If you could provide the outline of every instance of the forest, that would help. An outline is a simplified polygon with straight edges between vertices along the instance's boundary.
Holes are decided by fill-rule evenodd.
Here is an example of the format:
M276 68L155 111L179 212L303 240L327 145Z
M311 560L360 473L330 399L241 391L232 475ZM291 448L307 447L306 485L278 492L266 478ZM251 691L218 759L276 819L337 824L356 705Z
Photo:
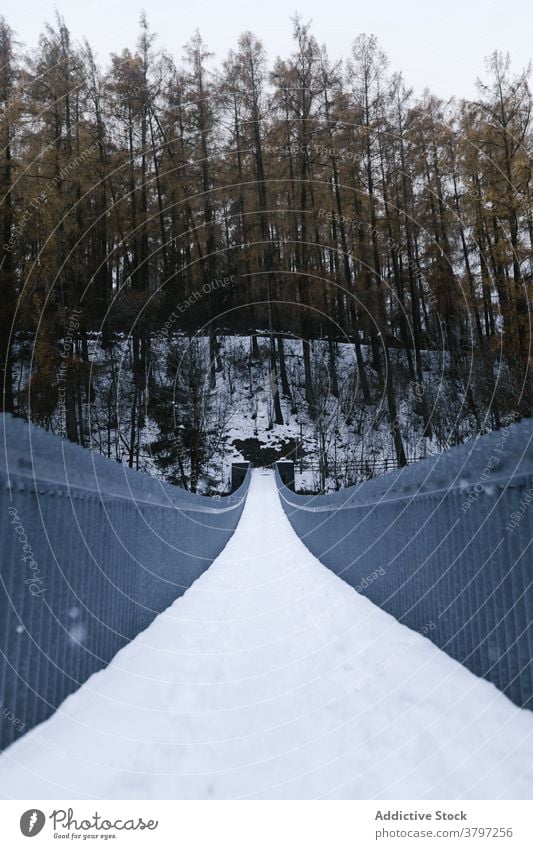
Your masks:
M22 49L7 21L0 19L0 357L4 409L132 467L145 469L194 491L225 492L230 463L241 458L267 463L284 456L295 459L301 487L315 492L338 488L449 447L532 414L531 297L533 262L533 205L530 69L514 70L510 57L494 51L480 70L476 99L443 101L427 90L416 94L389 62L374 35L357 34L347 58L331 58L299 15L293 18L293 49L289 56L271 59L253 33L244 32L226 58L213 57L198 31L173 55L141 15L137 45L121 49L102 65L88 44L74 41L62 16L44 27L36 48Z

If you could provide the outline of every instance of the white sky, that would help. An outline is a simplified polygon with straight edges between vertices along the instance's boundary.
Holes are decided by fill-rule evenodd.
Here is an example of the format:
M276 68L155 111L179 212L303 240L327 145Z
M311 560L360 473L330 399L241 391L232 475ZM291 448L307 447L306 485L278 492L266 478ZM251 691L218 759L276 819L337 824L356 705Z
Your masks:
M35 46L44 20L53 20L55 6L63 14L74 38L87 37L101 60L106 61L109 54L135 45L140 11L145 7L152 30L158 33L160 45L177 57L197 26L216 57L224 57L242 31L249 29L262 39L271 57L288 54L291 48L291 16L297 8L305 20L312 19L314 33L320 43L325 42L332 59L347 54L351 43L359 32L376 33L391 62L392 69L403 71L407 83L420 93L426 86L442 97L473 95L475 77L484 73L483 58L496 49L510 52L517 71L530 61L533 51L533 0L287 0L143 0L34 0L3 0L1 12L26 46Z

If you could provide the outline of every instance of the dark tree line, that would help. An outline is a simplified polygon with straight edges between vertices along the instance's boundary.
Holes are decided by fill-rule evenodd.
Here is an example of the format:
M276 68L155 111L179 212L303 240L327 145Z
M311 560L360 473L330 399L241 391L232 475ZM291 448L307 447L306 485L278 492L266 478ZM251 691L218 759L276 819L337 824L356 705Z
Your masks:
M269 64L260 40L246 32L219 68L198 33L188 42L180 64L160 48L143 15L137 46L112 56L105 70L96 63L89 44L75 45L62 18L44 29L36 49L23 55L6 21L0 21L0 179L2 247L0 253L0 358L4 407L50 427L63 389L67 437L83 444L91 433L87 421L96 390L91 369L91 338L98 332L98 347L114 362L117 339L128 339L128 357L116 365L111 383L130 375L127 457L133 466L147 410L162 408L154 381L153 347L158 334L203 334L209 342L209 389L216 389L220 368L220 338L228 334L252 335L252 358L259 355L256 331L266 335L276 423L283 423L282 396L297 404L286 366L286 335L300 338L305 401L316 414L318 380L313 359L313 339L329 341L328 391L338 395L337 346L341 340L353 346L358 392L366 405L382 393L399 465L406 460L397 407L406 390L397 373L398 352L402 354L414 398L413 409L431 438L435 412L427 390L424 353L436 352L479 430L500 426L510 415L531 416L531 285L533 237L531 96L527 70L515 75L508 58L496 52L490 58L475 101L443 102L428 92L416 98L399 73L392 73L374 36L358 36L346 61L332 62L307 25L295 18L292 55ZM61 387L57 376L70 314L80 314ZM114 414L110 395L108 431ZM183 404L191 399L182 386Z

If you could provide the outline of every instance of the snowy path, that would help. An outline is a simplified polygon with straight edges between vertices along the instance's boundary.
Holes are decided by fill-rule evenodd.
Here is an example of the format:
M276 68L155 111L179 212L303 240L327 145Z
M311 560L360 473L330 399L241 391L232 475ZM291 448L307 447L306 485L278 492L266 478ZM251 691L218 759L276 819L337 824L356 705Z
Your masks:
M533 791L533 714L514 707L503 695L363 598L319 563L300 542L282 512L272 473L254 472L241 523L223 553L193 587L65 703L54 716L16 743L0 758L0 794L7 798L344 798L531 798Z

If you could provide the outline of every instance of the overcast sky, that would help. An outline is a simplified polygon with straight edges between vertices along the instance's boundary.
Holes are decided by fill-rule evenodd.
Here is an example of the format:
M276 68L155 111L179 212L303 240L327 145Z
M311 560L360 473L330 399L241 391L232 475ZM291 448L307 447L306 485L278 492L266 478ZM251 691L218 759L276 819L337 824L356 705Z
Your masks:
M44 20L53 20L55 7L63 14L74 38L87 38L103 62L109 54L135 44L140 10L145 7L152 29L159 34L159 43L176 56L180 56L182 46L198 26L210 49L223 58L242 31L250 29L262 39L271 57L287 54L291 48L291 15L297 8L305 20L312 19L314 33L320 43L326 42L331 58L347 55L352 41L359 32L375 33L389 57L393 70L403 70L407 83L420 92L426 87L445 98L455 95L467 97L473 95L475 78L484 72L483 58L496 49L510 52L517 70L529 63L533 52L533 0L375 0L195 0L85 0L55 0L3 0L1 10L25 46L35 46Z

